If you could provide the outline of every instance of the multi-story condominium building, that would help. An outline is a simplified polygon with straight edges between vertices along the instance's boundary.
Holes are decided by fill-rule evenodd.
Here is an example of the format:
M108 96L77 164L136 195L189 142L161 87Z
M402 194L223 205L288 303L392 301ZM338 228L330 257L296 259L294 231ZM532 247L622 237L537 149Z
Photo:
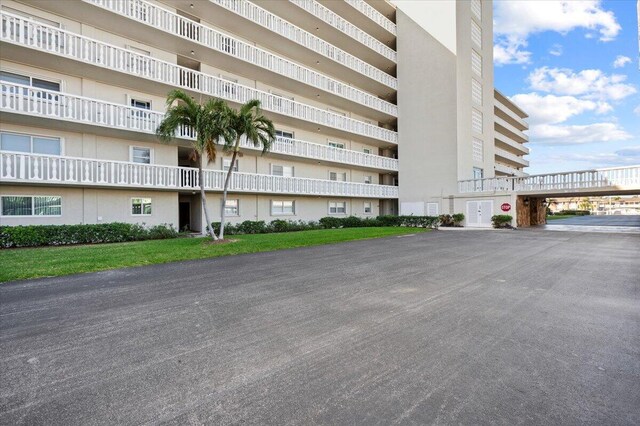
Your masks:
M193 136L187 129L170 144L160 143L154 132L164 116L166 93L178 87L198 100L216 96L235 106L256 98L277 127L277 139L268 155L244 144L225 209L230 221L288 219L316 220L326 215L437 214L461 210L461 202L483 202L460 193L457 181L508 174L523 175L526 115L493 87L491 2L477 0L424 3L439 12L420 24L385 0L1 0L0 81L2 92L0 107L0 167L1 225L128 222L167 223L199 232L203 226L196 166L190 158L189 141ZM207 165L204 178L212 220L220 220L222 179L231 159L219 151L219 157ZM473 217L468 225L485 223Z

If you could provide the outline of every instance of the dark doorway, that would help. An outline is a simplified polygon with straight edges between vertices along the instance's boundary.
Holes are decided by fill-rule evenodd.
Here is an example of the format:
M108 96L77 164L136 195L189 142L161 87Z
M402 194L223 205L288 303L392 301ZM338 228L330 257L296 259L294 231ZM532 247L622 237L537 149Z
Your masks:
M179 202L179 230L182 231L186 230L190 230L191 215L190 208L190 202Z

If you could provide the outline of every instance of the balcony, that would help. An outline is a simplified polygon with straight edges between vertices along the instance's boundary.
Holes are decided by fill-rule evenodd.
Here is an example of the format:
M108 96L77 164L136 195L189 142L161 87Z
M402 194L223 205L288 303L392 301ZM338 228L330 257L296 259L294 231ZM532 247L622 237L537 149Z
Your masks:
M504 117L507 117L509 122L519 130L526 130L529 128L528 123L513 111L513 110L497 99L494 99L494 106L496 110L500 112L504 115L503 119L508 120Z
M259 76L258 80L275 86L279 86L308 97L315 97L320 89L323 93L323 101L339 108L349 109L366 116L373 115L381 122L397 117L397 106L378 97L291 61L283 57L191 20L151 3L141 0L132 0L117 2L102 0L85 0L90 3L126 19L121 22L117 21L118 16L111 16L106 21L101 14L88 14L82 21L98 26L105 22L118 26L118 33L152 45L162 44L163 49L170 48L174 51L187 53L193 51L192 58L205 63L214 64L219 67L222 60L226 62L224 68L237 74L245 74L250 70ZM127 20L148 26L154 30L142 31ZM265 70L274 75L265 76ZM202 46L212 50L201 50Z
M174 166L153 165L83 158L29 154L0 151L0 179L6 183L64 185L112 188L128 188L179 191L191 191L199 189L198 170L194 168ZM228 190L235 193L276 194L342 197L375 198L398 198L398 187L392 186L302 178L243 173L233 173ZM221 192L223 188L226 172L214 170L205 170L203 176L204 186L207 191Z
M247 0L209 0L210 3L219 7L213 9L194 1L194 12L201 18L241 36L253 40L259 40L266 46L315 68L334 75L340 75L362 88L371 92L381 95L391 94L397 90L397 80L393 76L337 47ZM185 2L181 0L166 0L170 5L184 7ZM331 66L323 61L319 61L317 54L329 60L340 67ZM257 26L247 26L246 21L251 22Z
M303 29L342 49L388 73L393 73L397 60L397 52L351 22L315 0L293 0L283 1L261 0L252 0L258 5L290 22L294 22Z
M521 143L525 143L529 140L527 135L513 125L502 118L494 115L494 126L496 131L505 135L516 141Z
M513 164L517 167L529 167L529 161L525 159L520 156L513 154L503 149L499 148L495 148L495 156L507 161Z
M523 144L512 139L496 130L494 133L494 135L496 146L501 145L505 147L509 150L515 151L516 155L522 155L529 154L529 148Z
M360 0L347 0L343 1L325 0L317 0L325 6L382 42L390 46L394 45L397 33L396 24L391 20L371 5L364 1Z
M130 83L138 90L143 90L163 96L171 88L180 87L193 94L201 94L222 98L237 104L253 99L261 100L263 110L277 114L283 123L312 130L324 131L339 137L356 138L371 143L370 138L390 144L397 144L397 132L389 130L335 113L222 79L141 54L69 32L11 15L2 12L2 29L1 40L15 46L25 47L101 69L99 73L86 69L82 71L98 79L114 72L122 73L127 77L146 80L146 86ZM61 72L68 72L69 64L20 49L16 52L3 45L3 57L30 64L42 65L49 69L59 68ZM122 84L122 79L109 82ZM317 127L325 125L325 129ZM75 69L80 69L75 63Z
M495 172L497 173L501 173L509 176L513 176L520 177L527 176L527 174L517 169L503 164L497 163L495 163Z
M155 131L165 114L84 97L9 83L0 83L1 91L0 108L3 123L10 120L5 114L16 114L18 118L11 121L29 125L38 125L66 130L87 131L118 136L122 132L135 132L146 135L148 140L156 142ZM391 158L327 146L294 139L278 138L272 146L270 153L274 155L291 156L308 161L323 161L370 169L394 171L398 171L398 160ZM194 139L194 134L187 128L179 132L178 138L185 140ZM260 150L243 140L241 148L254 151ZM42 124L33 119L45 120ZM124 133L124 137L132 137Z

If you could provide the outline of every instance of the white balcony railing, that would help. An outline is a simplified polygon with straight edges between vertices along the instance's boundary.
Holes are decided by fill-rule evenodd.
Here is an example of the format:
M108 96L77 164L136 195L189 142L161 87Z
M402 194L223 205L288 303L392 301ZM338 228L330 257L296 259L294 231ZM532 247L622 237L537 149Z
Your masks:
M340 16L315 0L289 0L289 1L354 39L383 56L392 61L397 63L397 53L386 45Z
M373 95L284 58L201 24L179 15L171 11L142 0L83 0L89 3L155 28L189 40L217 51L276 73L346 99L393 116L397 118L397 106Z
M529 148L522 143L516 141L509 136L500 132L497 128L494 133L494 137L496 141L500 142L520 152L524 155L529 154Z
M495 155L513 162L525 167L529 167L529 161L520 156L517 155L509 152L503 149L495 147Z
M199 188L198 170L194 168L174 166L153 165L105 160L59 156L52 156L0 151L0 179L6 182L11 181L20 183L91 186L169 190L193 190ZM244 173L234 173L230 182L229 191L234 192L242 192L272 194L287 194L321 196L377 198L398 198L398 190L396 186L370 184ZM227 172L216 170L205 170L203 174L204 186L207 191L222 191Z
M2 12L2 27L1 40L69 58L93 65L151 80L239 103L243 103L253 99L261 100L262 109L316 124L391 143L397 143L397 132L292 100L200 72L89 38Z
M459 181L459 193L484 192L553 192L558 191L569 192L574 190L597 189L612 189L627 188L640 190L640 166L633 166L568 172L518 177L500 177L484 179Z
M513 120L519 124L523 129L521 130L527 130L529 127L527 122L513 111L513 110L500 101L494 97L494 106L505 113L507 115Z
M0 111L18 113L47 118L88 124L122 130L154 134L165 114L156 112L79 96L10 83L0 82ZM271 149L272 153L301 157L362 167L398 171L398 160L386 157L322 145L295 139L277 138ZM184 129L179 132L179 137L185 139L194 139L194 134L188 129ZM242 145L244 149L257 150L253 145L243 140Z
M369 18L371 20L375 22L380 26L387 30L390 34L396 35L396 24L387 18L381 13L374 8L365 1L363 0L345 0L347 3Z
M214 3L284 37L340 64L381 83L397 91L397 79L392 76L348 53L302 29L249 1L245 0L208 0Z

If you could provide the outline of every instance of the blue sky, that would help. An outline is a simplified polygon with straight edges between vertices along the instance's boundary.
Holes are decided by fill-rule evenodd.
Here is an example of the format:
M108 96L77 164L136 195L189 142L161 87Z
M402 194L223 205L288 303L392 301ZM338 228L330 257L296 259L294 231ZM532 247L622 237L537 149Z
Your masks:
M640 74L638 70L638 30L636 0L596 1L519 1L494 1L494 37L495 87L519 104L530 116L530 174L636 164L640 164Z

